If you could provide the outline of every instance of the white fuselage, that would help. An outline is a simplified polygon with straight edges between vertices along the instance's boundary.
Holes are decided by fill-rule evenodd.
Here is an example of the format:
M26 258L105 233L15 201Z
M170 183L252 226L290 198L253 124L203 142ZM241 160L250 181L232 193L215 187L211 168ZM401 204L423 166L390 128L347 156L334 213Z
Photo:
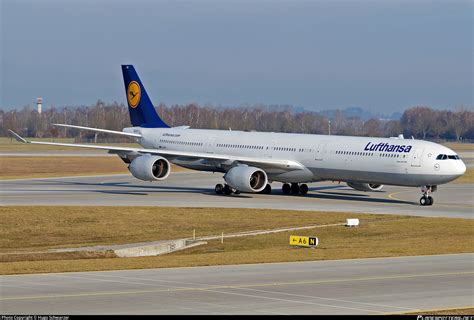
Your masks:
M326 180L407 186L439 185L451 181L464 174L466 168L461 159L437 159L438 155L456 156L455 152L448 148L438 144L421 140L407 139L340 136L241 131L174 128L149 128L133 127L124 129L125 132L141 133L142 137L138 141L145 148L206 153L220 155L241 156L265 159L288 160L297 161L306 168L302 170L287 171L276 169L266 170L269 180L290 183L299 183ZM180 157L169 157L170 161L178 165L196 170L225 172L229 169L224 164L206 160L197 160Z

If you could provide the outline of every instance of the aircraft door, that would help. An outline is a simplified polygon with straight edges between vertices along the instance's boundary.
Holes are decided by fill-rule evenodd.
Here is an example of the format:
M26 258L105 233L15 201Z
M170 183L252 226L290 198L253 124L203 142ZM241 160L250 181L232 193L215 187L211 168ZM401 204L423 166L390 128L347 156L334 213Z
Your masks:
M207 153L214 154L215 152L215 145L216 137L214 136L215 137L210 137L207 143L206 152Z
M323 160L323 153L327 152L326 151L328 142L326 141L322 141L324 142L321 142L316 150L315 160L319 160L319 161Z
M265 157L268 158L272 158L273 152L274 147L276 143L277 142L273 140L270 144L264 147L265 149Z
M420 148L416 148L414 152L414 153L411 165L413 167L419 167L421 166L421 162L424 149Z

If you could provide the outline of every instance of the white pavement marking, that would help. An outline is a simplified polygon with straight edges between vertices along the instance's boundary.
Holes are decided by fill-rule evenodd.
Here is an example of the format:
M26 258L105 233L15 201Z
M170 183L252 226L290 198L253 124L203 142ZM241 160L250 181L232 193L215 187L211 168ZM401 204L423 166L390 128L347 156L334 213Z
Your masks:
M30 281L32 280L25 281L13 279L2 279L2 281L11 281L14 283L20 283L27 284L35 286L43 286L59 288L70 288L70 286L68 285L61 285L48 283L44 283L35 281ZM42 288L28 287L29 288L35 290L35 289L38 290ZM74 289L86 289L84 288L75 286ZM3 283L2 286L4 285Z
M68 275L63 275L51 274L48 276L53 277L57 277L68 278L84 280L93 282L96 281L104 282L119 283L126 284L134 286L147 286L158 287L173 288L173 287L162 285L156 285L144 283L129 282L125 281L120 281L107 279L88 277L89 276L83 277ZM183 288L186 289L190 289L188 288Z
M280 298L276 298L258 295L254 295L239 293L225 291L219 290L203 289L204 291L215 292L221 294L235 295L253 298L265 299L285 302L292 303L321 306L334 308L338 308L352 310L367 312L380 313L380 312L376 310L348 307L336 305L325 304L313 302L294 300Z
M314 298L315 299L327 300L331 301L356 304L361 304L370 306L374 306L386 308L393 308L407 310L411 310L412 308L403 307L390 305L381 304L377 304L364 302L350 300L340 299L330 298L318 296L309 295L305 295L289 293L276 291L270 291L258 289L250 288L237 288L243 290L256 291L260 292L277 294L284 295L299 297L302 297L308 299Z

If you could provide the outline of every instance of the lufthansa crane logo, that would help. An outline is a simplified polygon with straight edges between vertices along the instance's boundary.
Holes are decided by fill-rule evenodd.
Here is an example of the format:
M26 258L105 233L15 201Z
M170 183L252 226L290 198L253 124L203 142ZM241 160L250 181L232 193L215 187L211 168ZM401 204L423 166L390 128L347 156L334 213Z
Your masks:
M127 91L127 95L128 103L131 108L136 108L138 105L140 101L141 96L141 92L140 85L135 81L133 81L129 83Z

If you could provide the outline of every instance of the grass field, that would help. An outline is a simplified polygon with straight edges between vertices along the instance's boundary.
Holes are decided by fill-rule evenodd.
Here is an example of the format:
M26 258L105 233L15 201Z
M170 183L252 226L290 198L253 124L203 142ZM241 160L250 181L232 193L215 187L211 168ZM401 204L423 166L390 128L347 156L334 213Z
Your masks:
M40 157L18 157L4 157L0 158L0 179L11 179L26 178L47 177L86 175L113 174L128 173L127 165L118 157Z
M464 175L457 179L452 182L455 183L474 183L474 169L472 166L471 168L467 168L466 172Z
M443 143L441 144L457 152L470 151L474 151L474 143L465 143L453 142L449 142L447 143Z
M473 315L474 313L474 307L470 307L472 308L459 308L455 309L435 310L422 310L419 312L415 312L405 313L408 315L460 315Z
M146 207L142 208L104 207L0 207L0 229L2 233L0 240L0 274L125 269L271 262L340 259L472 252L474 242L473 219L427 218L403 216L294 211L243 209L193 208L160 208ZM34 253L56 248L129 243L191 237L194 228L198 236L281 227L300 226L311 224L327 224L344 222L348 217L361 219L361 226L356 228L337 226L296 232L300 235L316 235L321 242L317 249L305 249L288 247L289 232L240 238L225 239L223 244L218 241L211 241L205 245L163 256L134 258L115 258L111 255L103 256L85 253L75 255L68 253Z

